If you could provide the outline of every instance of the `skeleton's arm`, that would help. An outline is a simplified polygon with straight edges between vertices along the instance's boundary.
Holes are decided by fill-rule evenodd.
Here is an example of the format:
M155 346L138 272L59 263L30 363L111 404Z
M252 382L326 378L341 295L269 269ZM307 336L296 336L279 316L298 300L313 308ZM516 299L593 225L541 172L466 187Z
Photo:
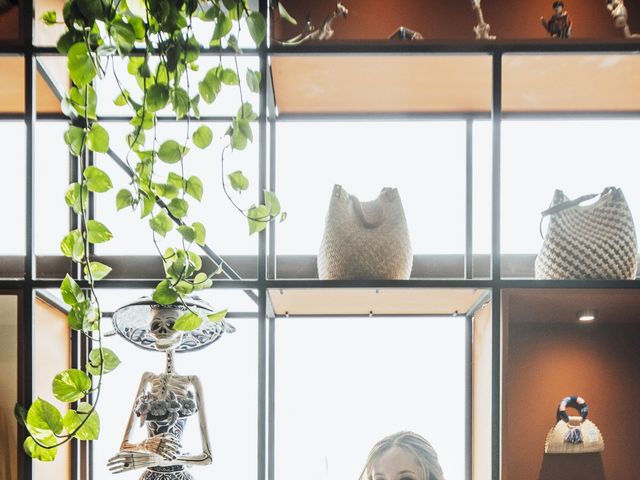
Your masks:
M179 455L170 463L173 465L208 465L212 462L212 458L206 418L202 384L197 376L190 376L189 379L193 386L195 391L195 400L198 411L198 417L201 436L202 449L202 453L195 455Z
M121 449L129 448L133 446L129 441L132 429L136 419L135 409L137 400L140 397L147 387L153 375L151 372L145 372L142 376L137 393L136 393L133 406L131 412L125 431L123 439L121 445Z

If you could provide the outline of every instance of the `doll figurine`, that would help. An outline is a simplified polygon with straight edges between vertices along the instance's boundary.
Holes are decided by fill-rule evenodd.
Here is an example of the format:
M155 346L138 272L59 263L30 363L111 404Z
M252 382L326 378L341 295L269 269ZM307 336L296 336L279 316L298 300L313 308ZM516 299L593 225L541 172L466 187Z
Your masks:
M564 2L560 1L555 1L553 4L554 13L547 21L543 17L539 18L542 25L552 38L560 38L567 39L571 37L573 24L565 8Z
M473 27L474 34L476 39L488 40L492 40L496 39L496 36L490 34L490 25L485 22L481 6L481 0L471 0L472 8L476 14L477 20L477 25Z
M614 21L614 25L618 28L623 30L625 38L640 38L640 34L632 34L629 27L628 22L628 13L623 0L607 0L607 8L610 12Z

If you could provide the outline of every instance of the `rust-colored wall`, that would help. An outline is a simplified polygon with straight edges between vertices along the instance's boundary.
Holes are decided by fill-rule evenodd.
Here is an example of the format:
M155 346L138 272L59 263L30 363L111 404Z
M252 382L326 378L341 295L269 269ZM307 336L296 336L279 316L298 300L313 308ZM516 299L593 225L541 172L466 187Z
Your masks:
M636 399L640 397L640 377L637 370L640 360L640 326L621 324L520 324L511 322L509 326L508 341L508 362L505 366L504 389L504 445L503 454L504 480L637 480L640 469L640 456L637 452L640 441L640 420ZM555 414L558 403L565 395L582 395L590 406L589 418L601 429L605 443L605 450L602 454L582 455L544 455L545 436L555 423Z
M345 21L338 19L334 24L335 40L385 39L400 25L420 31L426 39L459 40L474 40L472 28L477 22L469 0L400 0L392 2L385 0L341 0L349 10L349 18ZM482 0L482 6L486 20L491 26L491 32L501 39L535 39L546 38L546 33L538 21L541 16L548 18L552 13L552 0ZM566 8L574 22L574 38L620 39L624 35L614 27L605 0L565 0ZM315 26L320 25L327 14L335 9L335 0L283 0L283 4L302 25L308 12ZM281 21L277 13L273 31L276 38L290 38L300 32L300 28ZM627 0L626 5L629 13L632 31L640 31L640 3Z
M20 10L18 7L14 7L9 10L1 14L0 15L0 43L9 43L13 44L19 42L21 38L20 23Z

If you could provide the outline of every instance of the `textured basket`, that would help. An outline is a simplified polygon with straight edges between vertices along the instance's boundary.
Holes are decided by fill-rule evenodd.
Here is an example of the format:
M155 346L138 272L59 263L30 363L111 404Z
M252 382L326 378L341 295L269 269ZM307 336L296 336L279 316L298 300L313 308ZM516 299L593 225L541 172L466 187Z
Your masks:
M535 279L635 279L637 267L637 242L633 217L621 189L609 187L604 190L597 201L590 205L580 206L579 203L595 196L593 194L570 201L561 190L556 190L551 207L542 214L550 216L548 231L535 262Z
M584 420L579 416L571 416L568 423L560 419L555 426L551 429L546 438L545 447L545 453L554 454L569 454L592 453L602 452L604 449L604 441L600 431L596 425L588 419ZM580 443L570 443L564 440L570 428L581 428L583 441Z
M369 202L360 202L355 196L348 194L340 185L335 185L326 219L325 229L318 257L318 268L319 278L323 280L350 279L408 279L411 273L413 258L406 219L400 198L396 189L390 188L383 189L377 199Z

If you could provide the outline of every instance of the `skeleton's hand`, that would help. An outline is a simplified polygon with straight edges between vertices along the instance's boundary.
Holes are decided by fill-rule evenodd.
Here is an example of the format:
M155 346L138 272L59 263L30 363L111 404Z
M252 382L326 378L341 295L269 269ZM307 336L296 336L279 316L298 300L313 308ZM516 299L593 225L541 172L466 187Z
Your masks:
M155 466L161 462L161 458L157 455L152 453L137 451L121 451L109 460L107 465L111 473L121 473L126 471L130 471L135 469L144 468Z
M147 452L155 454L159 456L164 460L170 461L176 457L181 447L180 442L174 435L167 433L162 433L146 439L139 444L138 445L139 448Z

